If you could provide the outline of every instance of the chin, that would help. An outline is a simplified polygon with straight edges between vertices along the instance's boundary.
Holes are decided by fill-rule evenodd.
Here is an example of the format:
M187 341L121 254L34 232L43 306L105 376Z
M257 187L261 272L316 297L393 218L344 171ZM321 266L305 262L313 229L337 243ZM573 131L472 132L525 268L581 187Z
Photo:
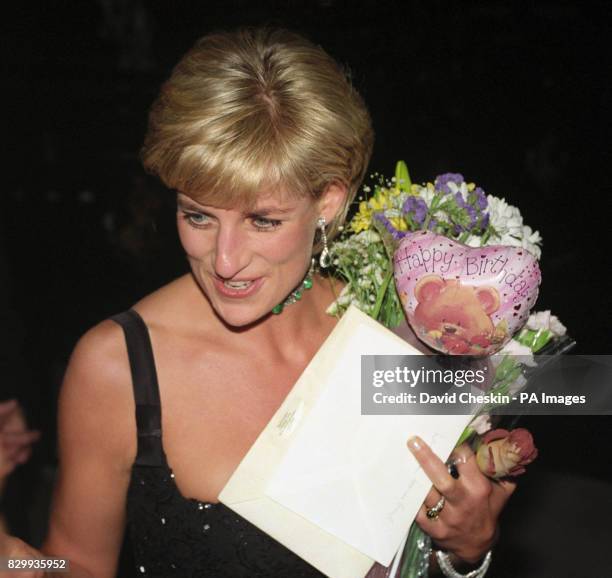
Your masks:
M226 324L236 328L245 327L254 323L266 316L271 312L272 307L268 308L260 306L256 304L236 304L214 303L213 308L219 318Z

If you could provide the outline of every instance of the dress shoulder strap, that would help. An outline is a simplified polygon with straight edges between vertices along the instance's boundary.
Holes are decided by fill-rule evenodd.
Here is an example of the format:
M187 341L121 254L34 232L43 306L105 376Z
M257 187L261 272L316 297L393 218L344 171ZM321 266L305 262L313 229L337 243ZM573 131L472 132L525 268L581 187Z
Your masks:
M167 465L165 454L163 450L161 434L161 408L158 381L148 328L139 314L135 310L131 309L122 313L115 315L109 318L121 326L124 332L127 348L131 372L136 410L136 418L138 441L135 465L150 466L162 466Z

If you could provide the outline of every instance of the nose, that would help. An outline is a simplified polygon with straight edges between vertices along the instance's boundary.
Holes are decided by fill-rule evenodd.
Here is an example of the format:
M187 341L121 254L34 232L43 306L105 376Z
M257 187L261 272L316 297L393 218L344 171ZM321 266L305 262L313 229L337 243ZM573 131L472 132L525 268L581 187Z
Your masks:
M229 279L234 277L249 264L248 245L243 233L238 225L233 223L219 226L217 233L214 260L215 273L220 277L225 279Z

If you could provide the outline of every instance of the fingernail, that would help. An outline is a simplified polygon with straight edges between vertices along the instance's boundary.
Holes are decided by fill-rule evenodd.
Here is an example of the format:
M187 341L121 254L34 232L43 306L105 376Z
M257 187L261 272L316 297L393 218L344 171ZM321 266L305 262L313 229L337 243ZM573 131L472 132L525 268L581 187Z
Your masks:
M421 438L417 436L413 436L407 440L407 444L408 448L412 451L418 451L422 449L423 445Z

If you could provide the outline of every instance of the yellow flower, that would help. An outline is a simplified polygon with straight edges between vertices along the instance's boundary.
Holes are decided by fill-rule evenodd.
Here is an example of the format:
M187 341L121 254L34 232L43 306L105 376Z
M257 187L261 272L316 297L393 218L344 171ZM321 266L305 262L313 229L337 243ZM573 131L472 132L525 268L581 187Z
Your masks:
M396 185L396 186L390 189L389 190L390 196L392 197L396 197L400 195L401 191L399 187L399 186Z
M387 191L385 188L382 193L382 191L376 196L369 199L368 204L371 209L375 211L383 210L390 207L390 202L387 195Z
M359 205L359 210L354 216L350 223L350 227L356 234L364 230L368 230L370 228L372 217L372 210L369 206L368 202L362 201Z
M393 217L389 219L390 222L396 230L401 231L406 231L408 228L406 221L401 217Z
M399 188L380 188L375 195L371 197L366 201L359 202L359 209L351 221L350 225L350 229L356 233L371 229L373 214L394 207L393 199L397 197L401 192ZM407 225L402 218L394 218L392 221L399 230L407 230Z

